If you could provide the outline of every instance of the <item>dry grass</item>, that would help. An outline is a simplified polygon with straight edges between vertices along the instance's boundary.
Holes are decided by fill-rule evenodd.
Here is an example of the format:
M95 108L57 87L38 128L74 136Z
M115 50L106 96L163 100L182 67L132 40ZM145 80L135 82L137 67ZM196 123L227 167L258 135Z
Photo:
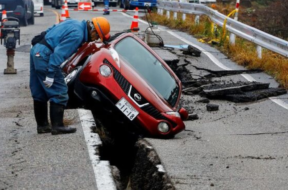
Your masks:
M188 33L194 36L194 37L204 39L205 42L208 42L213 39L217 38L220 42L219 46L214 46L217 48L238 64L246 67L249 69L261 69L270 75L274 77L281 87L288 89L288 59L278 54L265 49L263 49L262 54L262 59L258 59L256 51L256 45L248 41L241 39L237 36L235 46L228 45L228 40L220 38L223 34L222 28L218 27L218 33L213 32L212 28L212 24L207 16L200 16L200 21L198 25L195 24L195 15L186 15L186 21L182 21L182 14L178 14L178 18L173 20L173 14L170 13L171 17L170 19L166 18L165 10L163 16L159 15L156 13L150 13L149 19L159 24ZM216 8L220 12L229 14L234 8L230 6L225 7ZM227 36L230 34L226 34Z

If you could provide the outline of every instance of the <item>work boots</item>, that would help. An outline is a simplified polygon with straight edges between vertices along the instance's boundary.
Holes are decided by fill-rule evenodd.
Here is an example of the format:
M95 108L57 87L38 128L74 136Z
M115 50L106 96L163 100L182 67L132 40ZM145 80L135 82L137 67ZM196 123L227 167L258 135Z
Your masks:
M37 133L39 134L51 132L51 128L48 121L47 110L47 102L43 102L37 101L34 100L34 112L37 125Z
M76 128L73 128L68 126L64 126L63 122L64 112L64 106L59 104L51 103L50 104L50 116L52 127L51 133L52 135L63 134L72 133L76 132Z

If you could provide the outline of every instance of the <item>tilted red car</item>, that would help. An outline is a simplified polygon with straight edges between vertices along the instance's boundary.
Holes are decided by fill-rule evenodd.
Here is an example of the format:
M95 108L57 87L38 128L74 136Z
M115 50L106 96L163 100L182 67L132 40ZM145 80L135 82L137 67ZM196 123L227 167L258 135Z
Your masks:
M136 36L130 33L126 33L121 35L114 40L106 44L93 42L84 44L74 55L63 64L63 71L66 75L66 81L69 88L69 93L70 99L67 107L82 107L96 111L104 116L123 123L132 124L132 126L143 134L154 137L172 137L176 134L184 130L185 126L182 120L186 118L188 114L183 108L179 109L178 107L181 94L181 82L169 67L152 49Z

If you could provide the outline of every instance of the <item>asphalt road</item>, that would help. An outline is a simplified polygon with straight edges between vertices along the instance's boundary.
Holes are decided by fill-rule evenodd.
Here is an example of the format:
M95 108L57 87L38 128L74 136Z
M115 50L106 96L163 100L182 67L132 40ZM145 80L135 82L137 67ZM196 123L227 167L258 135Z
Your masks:
M221 100L211 100L210 103L219 105L219 110L214 112L207 112L205 103L196 103L197 96L182 96L191 102L189 106L200 116L198 120L186 121L186 130L180 133L173 139L166 140L145 138L158 153L165 170L176 188L180 190L203 189L235 189L239 190L250 189L287 189L288 179L287 133L288 129L286 116L288 107L287 95L279 96L272 100L268 98L260 101L247 103L234 103ZM55 22L56 18L51 8L45 6L45 17L36 17L35 26L21 27L21 45L15 55L15 68L18 69L17 77L10 75L0 75L1 91L1 136L0 141L4 146L0 146L0 189L93 189L95 182L93 171L88 155L83 133L79 130L76 134L65 136L53 137L49 135L39 137L33 127L35 123L32 110L32 101L29 90L29 46L32 36L44 30ZM242 69L217 50L199 42L194 38L184 33L161 27L161 36L166 44L172 44L176 45L191 43L204 49L200 57L188 57L187 59L194 65L216 70L227 69ZM133 13L113 12L107 17L111 24L111 34L119 32L130 27ZM262 73L248 75L240 75L219 78L219 80L245 81L253 79L263 82L269 82L271 87L279 86L270 76ZM70 11L71 18L80 20L102 15L102 12L90 12ZM5 50L1 45L0 50L1 69L5 68L6 59ZM57 158L49 159L49 152L56 149L63 154ZM139 22L140 31L144 31L147 27L147 23ZM48 171L58 171L53 176ZM39 160L44 161L45 165L39 165ZM58 176L67 175L59 181ZM29 148L32 144L37 144L33 149ZM73 111L71 118L77 117ZM21 188L21 184L26 184L25 188ZM79 118L75 121L79 126ZM192 69L192 65L186 67ZM76 170L71 170L72 166ZM140 12L139 16L144 14Z

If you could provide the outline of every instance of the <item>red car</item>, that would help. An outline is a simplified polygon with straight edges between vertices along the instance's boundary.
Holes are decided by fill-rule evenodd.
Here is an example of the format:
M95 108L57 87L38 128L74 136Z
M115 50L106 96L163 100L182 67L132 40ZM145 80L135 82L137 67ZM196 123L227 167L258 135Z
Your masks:
M124 123L131 124L135 130L146 136L169 138L185 129L185 125L182 121L188 117L187 111L183 108L178 108L181 92L181 82L169 67L152 49L136 36L130 33L124 33L108 43L97 43L93 42L84 44L73 56L64 63L62 67L69 90L69 98L68 107L74 108L81 107L95 111L112 120Z

